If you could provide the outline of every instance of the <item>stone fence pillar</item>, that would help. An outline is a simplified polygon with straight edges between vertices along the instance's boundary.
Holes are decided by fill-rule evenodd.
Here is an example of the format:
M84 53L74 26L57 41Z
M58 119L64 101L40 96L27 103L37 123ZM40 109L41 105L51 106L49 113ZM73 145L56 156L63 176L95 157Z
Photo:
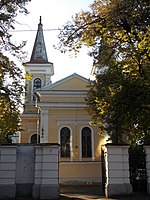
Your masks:
M122 145L106 144L104 148L105 167L106 169L106 180L105 191L106 197L109 197L117 195L128 194L132 193L132 187L130 183L129 174L129 163L128 158L129 160L128 150L129 146L127 145Z
M35 180L33 188L33 198L36 199L58 199L59 197L59 179L58 181L59 173L59 161L58 163L59 155L59 148L58 144L42 144L38 145L35 145Z
M0 145L0 199L11 198L13 198L12 199L16 197L16 183L15 185L16 179L16 165L17 149L17 145Z
M146 165L147 179L147 194L150 194L150 146L146 145L148 146L144 146L145 151L146 155Z

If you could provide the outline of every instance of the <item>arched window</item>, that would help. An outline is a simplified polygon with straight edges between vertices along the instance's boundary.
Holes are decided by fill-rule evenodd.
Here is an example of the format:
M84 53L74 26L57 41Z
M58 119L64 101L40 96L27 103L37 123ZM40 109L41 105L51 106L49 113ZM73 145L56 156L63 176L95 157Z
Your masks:
M33 101L35 101L35 90L41 88L41 79L40 78L36 78L33 83Z
M63 127L60 131L60 143L61 153L61 157L70 157L70 129L66 127Z
M92 142L91 133L91 129L88 127L84 127L81 132L82 142L82 156L83 158L86 157L84 158L88 157L92 157Z
M30 139L30 143L32 144L36 144L37 142L37 134L33 134Z
M41 79L40 78L36 78L34 81L33 85L33 89L36 89L41 88Z

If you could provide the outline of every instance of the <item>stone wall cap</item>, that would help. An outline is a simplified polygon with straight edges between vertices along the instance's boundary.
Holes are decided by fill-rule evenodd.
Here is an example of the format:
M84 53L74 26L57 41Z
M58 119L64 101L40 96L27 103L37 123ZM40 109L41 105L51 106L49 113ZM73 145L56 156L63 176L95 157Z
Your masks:
M60 144L58 143L36 143L38 144L34 144L34 146L60 146Z
M7 146L11 147L24 146L60 146L60 144L56 143L39 143L35 144L25 143L10 143L12 144L4 143L0 143L0 147L1 146L7 147L5 146L9 147Z
M110 143L106 143L105 146L116 146L114 147L119 146L117 147L122 146L131 146L128 144L120 144Z
M6 147L10 146L8 147L17 147L17 143L0 143L0 146Z

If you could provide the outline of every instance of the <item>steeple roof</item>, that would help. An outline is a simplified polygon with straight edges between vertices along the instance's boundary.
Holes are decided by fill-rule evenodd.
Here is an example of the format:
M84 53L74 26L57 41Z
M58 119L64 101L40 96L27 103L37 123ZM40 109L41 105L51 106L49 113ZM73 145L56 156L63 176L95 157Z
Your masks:
M43 30L43 26L41 21L41 17L40 15L40 20L38 26L38 28L35 41L32 53L31 58L29 63L49 63L48 60L46 49L44 38Z

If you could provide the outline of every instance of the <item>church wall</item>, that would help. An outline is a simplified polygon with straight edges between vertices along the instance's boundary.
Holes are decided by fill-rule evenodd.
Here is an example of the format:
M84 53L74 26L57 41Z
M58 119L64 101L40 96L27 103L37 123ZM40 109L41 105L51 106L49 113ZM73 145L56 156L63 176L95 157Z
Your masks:
M59 133L61 128L66 126L66 127L70 128L72 137L72 151L73 156L72 159L75 160L80 160L80 154L81 150L80 147L81 133L81 129L84 127L90 127L88 122L90 121L90 118L88 114L82 109L77 111L75 110L69 110L64 109L60 110L49 110L49 114L48 131L48 142L56 143L58 142L59 144ZM100 156L101 146L103 143L103 137L99 135L96 129L93 128L95 127L91 127L92 131L93 131L94 147L94 160L100 160ZM83 159L86 160L88 159Z
M44 104L44 102L52 102L57 103L55 102L60 102L60 97L61 99L61 103L64 102L68 102L68 100L70 104L71 103L73 102L77 104L78 103L84 103L86 102L82 99L84 98L79 97L75 97L77 96L70 98L70 95L66 96L68 95L63 96L65 95L59 95L59 98L57 95L53 95L53 96L50 97L52 98L47 97L43 97L43 99L41 96L41 100Z
M33 119L35 118L22 118L22 128L21 135L21 139L20 143L30 143L30 139L32 135L37 133L37 118Z
M90 120L90 118L85 109L77 109L79 110L73 109L69 110L65 109L52 109L54 110L49 110L48 114L49 118L48 127L49 133L48 142L56 143L60 143L59 132L60 134L60 129L63 127L68 127L71 131L71 157L69 158L62 158L60 157L59 173L60 183L63 184L101 184L101 176L102 178L101 169L101 145L103 142L103 136L102 138L92 126L91 129L93 133L93 140L94 149L93 147L94 153L92 158L81 158L81 129L84 127L90 127L88 123Z

